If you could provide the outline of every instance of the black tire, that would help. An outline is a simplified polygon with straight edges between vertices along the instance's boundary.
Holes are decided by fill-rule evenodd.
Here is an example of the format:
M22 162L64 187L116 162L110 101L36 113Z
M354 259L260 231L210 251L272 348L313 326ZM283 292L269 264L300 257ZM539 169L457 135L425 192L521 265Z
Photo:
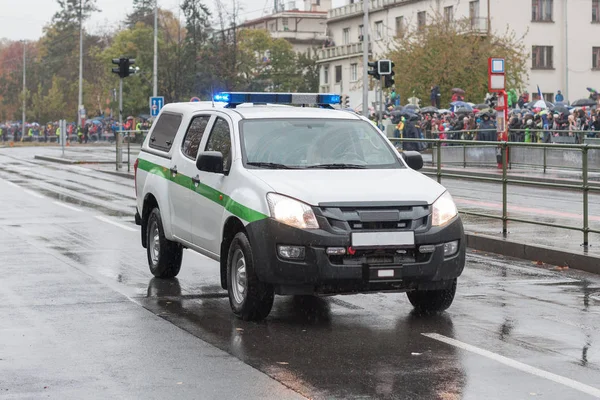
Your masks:
M165 238L163 226L159 208L154 208L151 212L148 218L146 234L147 234L147 247L146 245L148 263L152 274L157 278L166 279L174 278L179 272L181 267L183 252L183 247L178 243L170 241ZM155 242L159 244L156 248L154 245Z
M457 279L454 279L448 288L440 290L418 290L407 292L407 296L410 302L418 313L425 314L431 314L443 311L450 307L454 299L457 286Z
M258 321L267 317L271 311L274 299L274 291L272 285L267 284L259 281L255 273L253 253L250 243L245 233L239 232L234 238L230 245L227 257L227 288L231 307L234 314L241 319L248 321ZM245 287L241 284L245 278Z

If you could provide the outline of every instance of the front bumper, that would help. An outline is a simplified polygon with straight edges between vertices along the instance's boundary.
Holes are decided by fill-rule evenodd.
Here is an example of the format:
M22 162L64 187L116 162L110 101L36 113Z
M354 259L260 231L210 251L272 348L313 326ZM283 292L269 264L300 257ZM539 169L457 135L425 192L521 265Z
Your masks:
M340 234L328 232L324 230L302 230L282 224L270 218L251 223L246 227L253 250L255 270L260 280L274 285L277 294L327 294L384 291L400 291L416 289L439 289L444 288L462 273L465 263L466 244L462 222L459 216L443 227L431 227L425 232L415 234L415 247L408 249L377 249L366 251L357 251L354 255L332 256L326 253L327 247L341 247L348 249L351 245L350 233ZM278 255L277 245L305 246L305 257L300 262L284 259ZM444 257L444 243L459 240L459 251L450 257ZM393 276L382 278L377 277L377 269L394 270ZM420 253L418 249L422 245L434 245L434 253Z

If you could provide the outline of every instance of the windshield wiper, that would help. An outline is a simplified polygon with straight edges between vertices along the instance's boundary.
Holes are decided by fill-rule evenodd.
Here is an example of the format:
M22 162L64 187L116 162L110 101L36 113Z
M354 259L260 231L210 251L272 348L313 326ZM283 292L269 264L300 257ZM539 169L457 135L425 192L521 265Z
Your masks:
M304 168L311 169L316 169L320 168L327 169L364 169L368 168L364 165L353 164L341 163L331 163L329 164L320 164L307 166Z
M294 169L293 167L286 165L277 163L265 162L248 162L245 164L252 166L260 167L270 169Z

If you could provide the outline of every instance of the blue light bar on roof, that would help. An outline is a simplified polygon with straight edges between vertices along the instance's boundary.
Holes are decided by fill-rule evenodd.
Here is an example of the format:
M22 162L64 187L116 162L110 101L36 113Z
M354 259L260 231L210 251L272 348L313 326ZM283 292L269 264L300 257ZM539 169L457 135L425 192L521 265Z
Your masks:
M258 93L248 92L224 92L213 95L214 102L223 102L231 104L254 103L289 104L326 104L330 105L335 104L339 104L341 100L341 96L336 94L299 93L266 93L262 92Z

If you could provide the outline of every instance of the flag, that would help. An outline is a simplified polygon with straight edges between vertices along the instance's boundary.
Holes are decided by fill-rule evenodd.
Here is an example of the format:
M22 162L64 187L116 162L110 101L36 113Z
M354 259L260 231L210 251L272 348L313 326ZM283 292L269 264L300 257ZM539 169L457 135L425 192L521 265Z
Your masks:
M538 95L540 100L544 100L542 93L538 84L537 87Z

